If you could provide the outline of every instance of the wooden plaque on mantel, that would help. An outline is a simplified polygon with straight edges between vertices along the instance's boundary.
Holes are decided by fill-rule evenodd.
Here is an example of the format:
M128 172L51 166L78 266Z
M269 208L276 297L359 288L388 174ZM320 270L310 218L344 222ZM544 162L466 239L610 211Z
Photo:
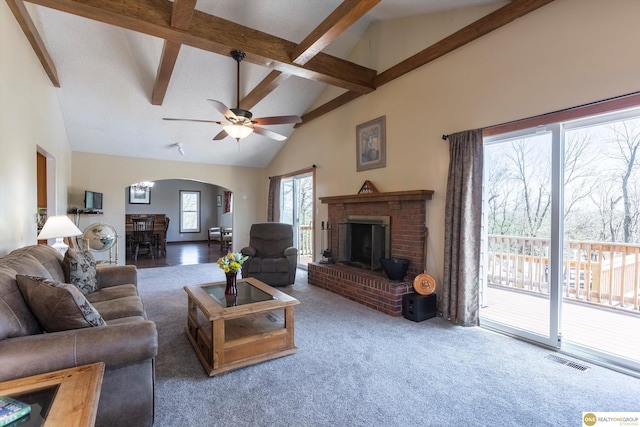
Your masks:
M363 184L358 192L358 194L364 194L379 193L376 187L368 180L366 180Z
M320 202L327 204L352 203L357 203L378 201L383 202L394 201L431 200L434 192L433 190L412 190L408 191L389 192L377 193L367 193L352 195L320 197Z

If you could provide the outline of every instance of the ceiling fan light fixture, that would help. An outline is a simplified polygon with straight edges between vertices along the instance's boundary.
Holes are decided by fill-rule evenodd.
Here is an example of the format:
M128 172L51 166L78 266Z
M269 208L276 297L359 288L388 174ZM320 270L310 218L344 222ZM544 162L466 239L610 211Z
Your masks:
M228 135L237 140L239 140L248 136L253 132L253 128L240 124L229 124L222 127Z

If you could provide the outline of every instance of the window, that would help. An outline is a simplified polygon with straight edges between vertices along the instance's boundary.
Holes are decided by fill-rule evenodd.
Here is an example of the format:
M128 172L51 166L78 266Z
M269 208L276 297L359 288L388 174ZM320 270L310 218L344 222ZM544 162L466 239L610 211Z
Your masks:
M180 233L196 233L200 232L200 191L180 191Z

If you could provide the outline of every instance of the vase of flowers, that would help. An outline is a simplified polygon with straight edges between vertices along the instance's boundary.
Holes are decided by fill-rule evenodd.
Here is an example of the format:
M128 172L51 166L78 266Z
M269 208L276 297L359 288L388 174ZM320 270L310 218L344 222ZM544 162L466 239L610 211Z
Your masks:
M233 253L231 252L226 255L218 259L217 263L221 269L225 272L226 278L226 282L225 295L237 295L237 289L236 285L237 273L241 270L242 264L249 258L239 253Z

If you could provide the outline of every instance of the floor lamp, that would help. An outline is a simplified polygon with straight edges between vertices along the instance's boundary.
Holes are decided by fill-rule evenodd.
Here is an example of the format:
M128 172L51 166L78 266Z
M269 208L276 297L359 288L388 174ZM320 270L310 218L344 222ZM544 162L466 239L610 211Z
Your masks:
M69 246L63 241L63 237L69 237L81 235L82 233L65 214L58 216L52 216L47 219L45 224L37 237L38 240L44 240L54 238L56 239L55 243L51 246L63 255L65 254Z

